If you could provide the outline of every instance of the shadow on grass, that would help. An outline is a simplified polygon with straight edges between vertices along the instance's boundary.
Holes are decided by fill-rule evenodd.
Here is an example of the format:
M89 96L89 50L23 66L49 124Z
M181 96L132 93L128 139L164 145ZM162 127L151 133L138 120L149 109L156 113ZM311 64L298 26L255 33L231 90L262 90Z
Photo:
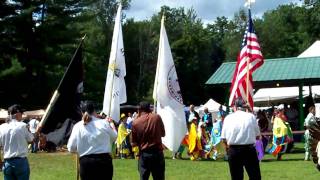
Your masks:
M262 162L272 162L279 161L277 162L286 161L284 162L289 161L304 161L304 159L302 158L295 158L285 159L285 157L281 160L277 160L276 158L274 159L263 159Z
M305 152L305 149L303 148L297 148L295 147L290 153L294 154L303 153Z
M204 159L194 160L194 162L200 162L198 161L205 162L227 162L229 161L225 161L222 157L220 160L220 158L216 160L210 159ZM188 157L184 157L180 158L172 159L172 157L165 156L166 161L167 160L180 161L180 160L183 161L193 161Z

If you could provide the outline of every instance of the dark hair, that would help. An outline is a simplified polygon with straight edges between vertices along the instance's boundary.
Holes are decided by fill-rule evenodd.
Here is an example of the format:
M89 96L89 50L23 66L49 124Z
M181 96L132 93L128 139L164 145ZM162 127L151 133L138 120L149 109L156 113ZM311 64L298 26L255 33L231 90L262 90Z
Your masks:
M81 103L81 109L82 113L85 113L86 112L91 115L95 110L95 108L93 102L89 101L85 101Z
M19 104L15 104L11 106L8 108L8 114L11 115L15 115L17 113L23 113L24 111L20 105Z
M150 105L150 103L143 101L141 102L140 102L138 107L139 111L144 112L151 112Z
M309 112L310 112L315 109L315 106L311 105L313 106L311 106L308 108Z
M83 102L82 102L80 106L81 106L81 110L83 114L82 119L84 123L84 125L86 125L93 119L89 116L95 111L94 104L90 101L85 101Z
M246 105L245 101L240 97L237 97L235 100L234 104L236 108L237 107L244 108Z

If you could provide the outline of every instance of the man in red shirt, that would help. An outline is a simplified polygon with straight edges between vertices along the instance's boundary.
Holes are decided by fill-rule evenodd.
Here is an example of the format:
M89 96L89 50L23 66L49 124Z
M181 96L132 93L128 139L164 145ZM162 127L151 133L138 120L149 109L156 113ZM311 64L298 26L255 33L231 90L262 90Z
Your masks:
M165 162L163 152L162 142L161 138L165 136L165 131L164 126L162 120L160 116L151 112L150 104L146 102L140 102L138 112L138 117L133 121L132 128L132 146L138 146L140 154L139 153L138 169L140 173L140 180L148 180L151 172L154 180L165 180Z

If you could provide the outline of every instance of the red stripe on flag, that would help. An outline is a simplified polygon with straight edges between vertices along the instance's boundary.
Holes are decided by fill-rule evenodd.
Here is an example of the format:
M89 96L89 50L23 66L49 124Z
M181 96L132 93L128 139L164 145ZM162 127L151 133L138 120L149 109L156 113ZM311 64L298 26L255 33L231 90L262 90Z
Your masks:
M238 55L237 60L236 67L233 75L230 93L229 105L233 105L234 104L234 100L238 97L240 97L249 104L249 105L252 111L253 109L253 82L252 75L254 71L258 68L264 63L264 59L261 52L260 46L257 39L255 34L251 32L250 37L246 37L246 42L249 44L245 44ZM247 79L247 73L248 69L247 65L247 59L249 62L249 78ZM248 96L247 93L247 82L248 80Z

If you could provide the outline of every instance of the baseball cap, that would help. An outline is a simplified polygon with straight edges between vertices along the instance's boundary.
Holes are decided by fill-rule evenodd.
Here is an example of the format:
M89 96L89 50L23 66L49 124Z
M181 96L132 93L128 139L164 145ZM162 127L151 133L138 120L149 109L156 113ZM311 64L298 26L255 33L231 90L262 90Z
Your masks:
M20 112L21 113L22 113L26 110L22 109L22 108L19 104L15 104L11 106L8 108L8 113L9 115L13 115Z
M127 116L123 113L122 113L120 117L121 119Z

